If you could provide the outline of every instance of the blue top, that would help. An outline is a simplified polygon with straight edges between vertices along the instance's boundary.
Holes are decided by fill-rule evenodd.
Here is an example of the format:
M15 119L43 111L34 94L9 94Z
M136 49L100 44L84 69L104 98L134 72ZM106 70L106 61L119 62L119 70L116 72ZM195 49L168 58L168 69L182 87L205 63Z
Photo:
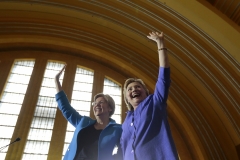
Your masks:
M55 95L58 106L58 107L61 111L64 117L76 128L71 142L68 148L64 157L64 160L73 160L76 154L78 144L77 143L77 138L79 133L82 129L94 124L97 121L85 116L81 116L70 104L64 92L65 91L61 91ZM107 128L103 129L99 137L98 146L98 160L108 160L121 159L122 155L120 147L118 147L118 152L117 156L113 156L112 154L115 146L119 146L119 143L122 131L121 125L116 123L113 119L110 118L110 122L109 123L106 127Z
M159 70L159 74L155 89L154 94L150 95L139 104L135 111L128 111L127 116L122 126L123 130L121 139L121 143L124 159L125 160L174 160L178 159L178 155L171 133L168 121L167 120L167 103L168 93L170 85L170 68L165 68L161 67Z

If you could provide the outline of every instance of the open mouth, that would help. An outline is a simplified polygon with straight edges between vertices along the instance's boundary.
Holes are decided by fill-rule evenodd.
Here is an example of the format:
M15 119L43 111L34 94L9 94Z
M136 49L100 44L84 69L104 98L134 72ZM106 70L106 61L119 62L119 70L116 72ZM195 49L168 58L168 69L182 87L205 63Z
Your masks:
M101 111L103 109L99 108L95 108L95 111Z
M136 98L141 96L139 94L135 94L131 97Z

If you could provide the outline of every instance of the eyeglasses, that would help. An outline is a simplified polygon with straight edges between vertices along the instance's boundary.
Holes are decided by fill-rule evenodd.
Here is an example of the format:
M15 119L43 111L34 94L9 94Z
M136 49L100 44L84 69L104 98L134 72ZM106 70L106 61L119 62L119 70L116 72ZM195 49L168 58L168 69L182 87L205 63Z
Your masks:
M98 103L96 102L92 102L92 106L95 107L93 106L103 105L101 104L105 103L105 101L99 101Z

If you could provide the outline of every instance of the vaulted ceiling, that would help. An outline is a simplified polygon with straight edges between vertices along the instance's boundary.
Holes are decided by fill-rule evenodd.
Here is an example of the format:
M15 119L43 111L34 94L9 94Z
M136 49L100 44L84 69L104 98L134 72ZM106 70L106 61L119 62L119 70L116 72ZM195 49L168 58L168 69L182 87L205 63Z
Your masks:
M0 51L6 52L28 49L55 52L93 60L114 70L126 77L137 77L142 79L153 92L158 72L158 57L156 44L148 40L146 36L150 31L163 31L166 36L166 45L169 51L171 66L171 76L172 80L168 103L169 120L178 151L181 159L238 159L240 148L240 88L239 84L240 80L239 68L240 54L239 1L232 1L231 5L222 1L157 0L121 0L103 0L95 1L91 0L67 1L61 0L39 1L0 1Z
M240 1L238 0L232 0L226 1L228 0L206 0L211 4L218 10L227 16L227 18L231 19L234 22L238 25L240 25ZM201 0L200 0L199 2L205 2ZM212 9L211 7L210 9Z

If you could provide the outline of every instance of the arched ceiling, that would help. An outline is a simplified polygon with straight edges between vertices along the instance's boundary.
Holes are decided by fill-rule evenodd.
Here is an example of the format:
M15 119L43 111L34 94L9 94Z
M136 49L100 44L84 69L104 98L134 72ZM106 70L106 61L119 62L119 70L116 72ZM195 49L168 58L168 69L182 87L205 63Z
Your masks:
M222 0L206 0L218 10L224 14L230 19L238 25L240 25L240 16L239 18L240 12L240 1L238 0L228 0L230 1ZM200 0L199 2L203 2L204 1Z
M93 60L115 70L126 77L137 77L143 79L151 91L153 91L158 73L158 58L156 45L147 39L146 35L151 31L164 31L166 38L166 44L169 49L169 54L171 65L171 75L172 83L168 102L169 120L181 159L238 159L240 140L240 108L239 83L240 39L239 14L235 15L234 21L229 18L206 1L201 0L195 1L181 0L150 1L144 0L122 1L109 0L91 1L84 0L74 1L53 0L49 1L0 1L0 50L5 52L22 49L48 51L69 54Z

